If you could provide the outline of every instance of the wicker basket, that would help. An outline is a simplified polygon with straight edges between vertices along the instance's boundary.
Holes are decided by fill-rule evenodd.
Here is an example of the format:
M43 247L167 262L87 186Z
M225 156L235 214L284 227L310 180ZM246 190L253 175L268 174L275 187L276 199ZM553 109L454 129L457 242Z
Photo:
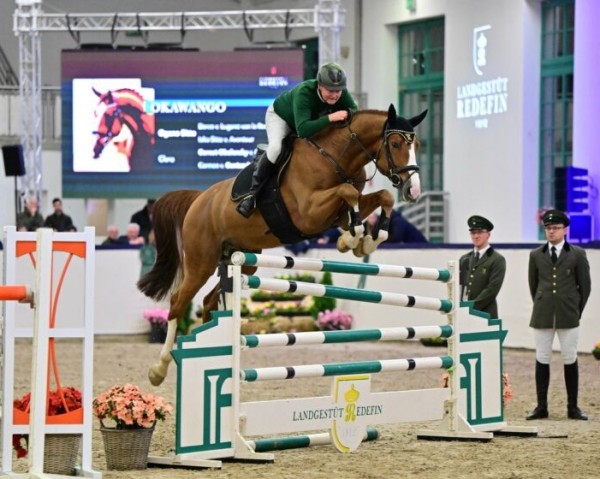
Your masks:
M149 450L154 429L154 426L150 428L122 429L110 428L101 426L100 430L103 438L107 468L109 470L138 470L147 468Z
M77 434L47 434L45 438L44 459L44 472L49 474L72 475L76 467L81 440L81 435Z

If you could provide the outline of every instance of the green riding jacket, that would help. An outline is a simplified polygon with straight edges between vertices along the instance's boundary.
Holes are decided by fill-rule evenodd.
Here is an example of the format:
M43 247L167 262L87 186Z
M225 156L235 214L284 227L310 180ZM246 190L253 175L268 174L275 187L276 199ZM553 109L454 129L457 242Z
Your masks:
M273 105L275 113L280 116L299 137L309 137L322 130L330 124L327 115L333 112L349 109L357 110L358 106L346 89L342 91L340 98L335 105L329 105L321 100L318 94L317 79L304 81L276 98Z

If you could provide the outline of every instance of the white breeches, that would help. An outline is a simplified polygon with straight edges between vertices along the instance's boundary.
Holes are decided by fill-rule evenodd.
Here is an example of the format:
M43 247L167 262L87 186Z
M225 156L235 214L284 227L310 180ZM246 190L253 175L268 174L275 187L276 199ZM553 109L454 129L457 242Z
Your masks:
M565 365L573 364L577 359L577 349L579 333L579 327L575 328L563 329L534 329L534 335L536 347L536 360L543 364L550 364L552 356L552 348L555 332L558 337L560 344L560 352Z
M265 121L268 140L267 157L271 163L275 163L281 151L281 145L282 141L291 131L287 123L279 116L275 113L272 103L268 108L265 115Z

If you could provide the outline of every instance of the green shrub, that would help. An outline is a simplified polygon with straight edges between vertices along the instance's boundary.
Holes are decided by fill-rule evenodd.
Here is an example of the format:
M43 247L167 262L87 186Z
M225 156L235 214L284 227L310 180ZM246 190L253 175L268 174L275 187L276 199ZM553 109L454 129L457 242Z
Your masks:
M310 309L311 315L316 319L319 313L326 310L331 310L335 309L336 305L336 298L322 297L315 296L313 299L313 303ZM319 283L325 285L333 285L332 276L330 272L325 272L322 277Z

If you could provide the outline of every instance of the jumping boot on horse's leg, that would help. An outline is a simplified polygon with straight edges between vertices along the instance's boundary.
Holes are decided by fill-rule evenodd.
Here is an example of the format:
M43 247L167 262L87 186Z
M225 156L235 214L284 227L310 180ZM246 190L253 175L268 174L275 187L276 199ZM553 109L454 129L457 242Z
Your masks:
M249 218L256 206L256 198L262 187L270 175L274 167L267 157L266 152L264 152L257 160L254 164L254 169L249 194L247 195L241 200L236 209L244 217Z

